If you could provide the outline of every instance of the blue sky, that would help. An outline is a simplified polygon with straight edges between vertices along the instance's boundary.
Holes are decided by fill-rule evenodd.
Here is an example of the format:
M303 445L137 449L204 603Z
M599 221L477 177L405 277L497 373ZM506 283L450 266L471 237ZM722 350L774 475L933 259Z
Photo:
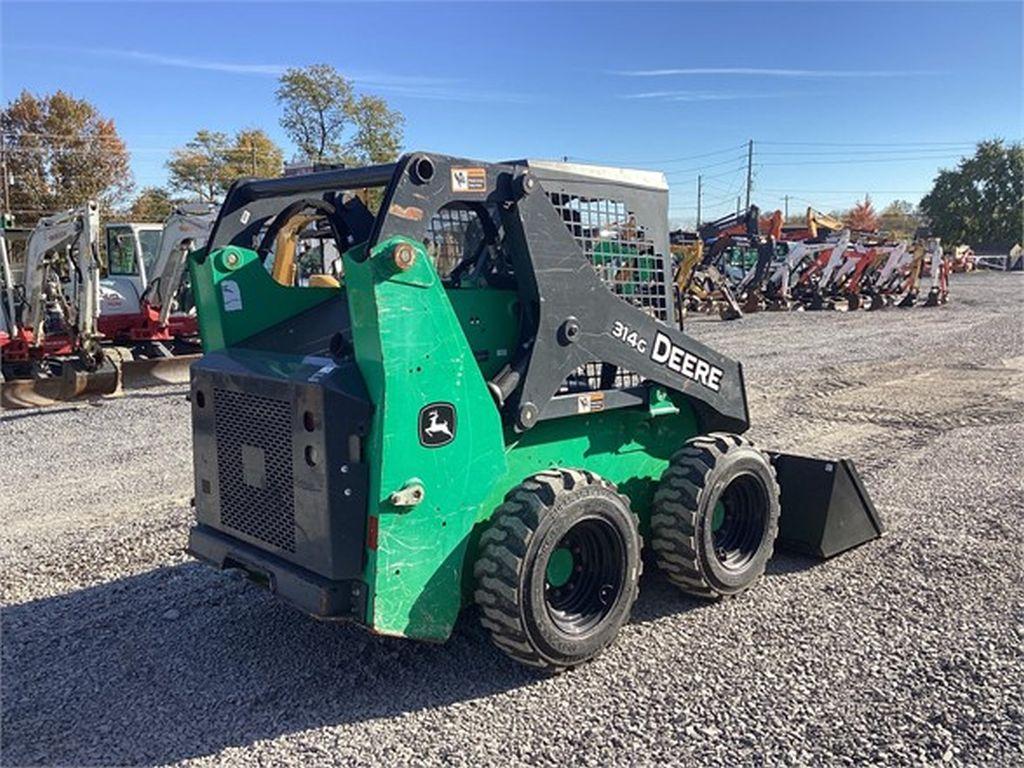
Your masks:
M407 116L406 146L494 160L521 156L560 157L665 170L672 188L670 216L679 224L695 218L697 173L705 175L704 219L730 211L744 183L745 142L755 140L754 200L765 209L780 207L789 192L791 213L811 204L823 209L847 207L868 191L879 207L896 198L919 200L940 167L949 166L978 138L1022 136L1022 3L856 3L464 4L132 3L4 3L0 6L2 87L5 102L24 89L44 93L60 88L92 101L115 122L129 147L137 186L164 183L167 153L203 127L227 132L260 126L287 147L273 93L277 74L285 67L326 61L356 81L358 89L382 95Z

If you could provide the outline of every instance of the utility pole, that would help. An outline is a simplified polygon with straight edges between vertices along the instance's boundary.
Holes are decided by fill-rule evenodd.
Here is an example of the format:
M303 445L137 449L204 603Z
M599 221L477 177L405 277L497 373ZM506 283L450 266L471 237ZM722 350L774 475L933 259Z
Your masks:
M752 139L748 141L747 173L746 188L746 208L750 208L750 204L752 181L752 169L753 147L753 141Z
M255 143L251 141L250 146L251 171L254 178L257 174L257 156Z
M737 195L736 206L736 211L737 217L740 213L741 207L741 197Z
M702 192L702 176L698 174L697 181L697 206L696 226L699 231L701 223Z
M9 181L10 176L7 153L6 142L6 133L0 133L0 163L2 163L3 181L3 192L4 214L10 214Z
M789 198L788 194L784 196L784 220L788 220L789 216L788 210Z

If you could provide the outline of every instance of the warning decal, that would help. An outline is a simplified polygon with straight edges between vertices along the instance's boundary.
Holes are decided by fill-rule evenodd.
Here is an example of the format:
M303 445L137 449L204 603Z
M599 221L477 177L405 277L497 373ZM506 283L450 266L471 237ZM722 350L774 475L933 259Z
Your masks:
M453 167L451 170L451 187L453 192L458 193L468 192L475 193L485 193L487 190L487 184L486 169L481 167L461 168Z
M583 414L602 411L604 408L604 392L597 391L579 395L577 399L577 413Z

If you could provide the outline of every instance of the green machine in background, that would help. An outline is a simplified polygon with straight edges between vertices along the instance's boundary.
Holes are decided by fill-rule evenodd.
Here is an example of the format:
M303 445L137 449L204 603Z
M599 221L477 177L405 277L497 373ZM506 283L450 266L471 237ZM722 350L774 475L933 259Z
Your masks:
M521 662L557 671L591 659L613 640L636 599L644 543L673 582L690 592L713 598L740 593L762 574L780 526L779 478L783 478L781 524L789 543L827 556L876 536L882 528L852 464L764 454L743 437L749 418L741 366L669 325L674 312L668 271L667 186L659 173L531 161L496 164L418 153L388 165L237 183L228 195L207 247L189 258L206 353L192 371L196 523L190 535L189 552L218 568L239 568L294 606L320 618L359 621L376 633L437 641L447 639L463 606L474 603L497 646ZM342 257L322 274L300 275L290 266L298 247L327 240ZM800 459L800 472L785 471L786 463Z

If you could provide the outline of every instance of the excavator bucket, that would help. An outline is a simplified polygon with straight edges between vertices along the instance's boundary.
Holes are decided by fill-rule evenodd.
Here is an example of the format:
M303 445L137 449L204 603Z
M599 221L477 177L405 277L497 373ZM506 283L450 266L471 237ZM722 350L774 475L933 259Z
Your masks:
M120 372L117 364L107 358L96 370L88 370L77 361L68 360L63 363L60 374L52 377L28 379L13 379L5 381L0 386L0 407L7 409L19 409L43 407L66 401L115 394L120 390Z
M900 300L896 302L896 306L902 308L909 308L914 306L917 299L917 291L908 291Z
M131 389L172 384L184 384L189 382L189 372L191 364L203 356L198 354L176 355L171 357L127 360L121 364L121 382L123 389L127 390Z
M190 365L200 358L200 353L153 359L132 359L129 351L116 348L109 348L99 368L88 370L76 359L63 360L58 375L41 378L9 379L0 383L0 408L7 409L40 408L71 401L122 394L125 390L173 384L184 384L188 382Z
M781 512L777 547L824 559L831 557L884 535L884 527L852 461L847 459L831 460L779 453L770 453L781 490Z

